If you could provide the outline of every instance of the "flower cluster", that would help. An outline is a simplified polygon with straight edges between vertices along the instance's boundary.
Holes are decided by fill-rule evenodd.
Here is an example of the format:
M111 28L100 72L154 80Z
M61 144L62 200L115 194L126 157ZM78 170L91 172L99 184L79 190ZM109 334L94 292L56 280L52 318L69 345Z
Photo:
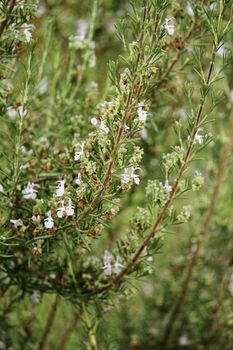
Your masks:
M115 262L113 258L113 257L109 252L108 250L105 250L104 255L103 261L103 265L104 275L109 276L110 276L113 274L119 274L122 270L123 265L121 264L121 260L119 256L116 256Z

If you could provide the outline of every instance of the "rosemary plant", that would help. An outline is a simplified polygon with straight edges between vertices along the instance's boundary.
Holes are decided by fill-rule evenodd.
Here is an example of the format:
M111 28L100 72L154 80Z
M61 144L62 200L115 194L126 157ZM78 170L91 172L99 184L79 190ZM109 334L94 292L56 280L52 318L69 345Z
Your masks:
M163 0L111 1L97 0L83 2L51 0L47 1L3 0L0 6L0 80L1 137L0 150L0 276L1 309L0 349L75 349L121 349L177 349L232 348L232 315L224 312L233 303L228 294L225 300L227 287L233 296L233 282L231 273L232 233L230 181L224 181L224 171L232 165L227 163L231 153L233 95L229 77L232 73L232 3L228 0L209 1ZM114 334L117 320L126 324ZM216 277L206 277L209 268ZM216 292L214 296L207 291L214 286ZM133 320L135 311L139 314L138 320ZM141 309L135 310L135 299ZM210 323L212 331L204 332ZM67 324L61 323L64 315ZM221 237L225 230L227 237Z

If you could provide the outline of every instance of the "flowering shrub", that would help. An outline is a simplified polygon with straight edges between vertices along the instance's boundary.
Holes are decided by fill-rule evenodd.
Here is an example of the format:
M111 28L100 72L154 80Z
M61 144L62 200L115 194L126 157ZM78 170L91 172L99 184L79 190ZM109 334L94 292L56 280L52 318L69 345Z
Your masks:
M1 3L0 37L1 45L1 88L0 92L1 126L0 210L1 312L0 349L75 349L115 349L177 349L232 348L232 304L233 288L231 258L233 247L231 208L233 196L230 175L231 164L227 162L230 156L233 133L233 100L230 79L232 72L232 4L229 0L207 1L191 1L147 0L130 2L97 0L82 2L52 0L43 2L6 0Z

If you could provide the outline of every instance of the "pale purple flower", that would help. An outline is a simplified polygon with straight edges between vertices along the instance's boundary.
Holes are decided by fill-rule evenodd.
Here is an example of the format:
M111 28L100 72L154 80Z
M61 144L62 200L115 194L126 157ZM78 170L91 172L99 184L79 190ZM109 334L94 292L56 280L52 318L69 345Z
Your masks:
M21 118L24 118L26 116L27 112L26 108L25 110L23 106L19 106L18 108L18 112Z
M109 133L109 129L102 121L100 125L101 126L99 126L101 130L107 134Z
M45 77L47 76L43 77L41 81L39 82L38 87L39 94L42 95L47 91L48 81L47 77Z
M117 256L116 259L113 269L113 271L115 274L119 274L122 270L123 265L121 264L121 260L119 256Z
M44 225L46 229L52 229L54 225L54 221L51 215L51 211L49 211L47 215L49 216L44 220Z
M56 195L59 197L63 196L65 191L65 180L61 180L56 182L58 183L58 184L56 188Z
M169 181L167 180L166 179L164 187L167 192L171 192L172 191L172 187L173 186L169 185Z
M130 128L128 127L130 126L125 125L124 130L124 134L128 134Z
M139 167L135 167L131 166L130 168L126 168L125 167L124 172L121 176L121 184L124 185L128 184L132 179L137 186L140 182L140 179L138 174L135 174L135 172L137 169L141 169Z
M27 161L27 163L21 165L20 168L22 170L28 169L30 166L30 165Z
M138 106L137 110L138 116L140 121L145 122L147 118L148 114L148 111L143 109L144 104L142 102L138 104Z
M7 115L8 115L10 119L14 119L17 115L17 110L15 109L11 106L7 108Z
M79 146L80 150L75 152L74 160L79 161L80 161L82 156L84 153L84 143L78 143L77 146L78 148Z
M27 42L29 43L31 41L32 35L33 30L34 32L35 26L31 24L30 24L24 24L23 29L24 27L23 31Z
M108 250L105 250L104 254L103 265L104 274L107 276L111 276L112 272L112 268L111 263L112 257Z
M10 221L14 226L14 228L17 228L23 225L23 223L21 219L17 219L15 220L11 219Z
M81 180L82 182L81 178L81 174L79 173L77 178L75 180L76 185L80 186L81 184Z
M98 122L97 118L93 117L92 119L91 117L91 123L94 127L95 126L99 123Z
M40 223L41 219L40 215L33 215L32 217L32 221L34 221L36 223Z
M66 210L67 217L68 216L73 216L74 212L74 207L72 202L70 198L68 204L69 205L67 205L65 210Z
M62 201L60 202L61 206L57 209L57 216L58 218L62 218L65 213L65 210L64 201Z
M35 304L39 304L41 300L40 294L36 291L34 290L32 294L31 295L31 301Z
M199 143L199 144L203 144L204 140L204 136L199 134L200 131L202 131L201 127L200 129L199 127L195 136L195 141Z
M88 26L88 21L84 19L80 19L76 21L77 29L77 33L76 37L77 41L83 41L85 38L87 34Z
M36 184L32 182L28 182L27 186L26 187L22 192L24 200L25 199L30 199L35 200L37 196L37 189L36 191L35 187L39 186L37 185Z
M167 32L169 35L173 35L175 31L176 22L174 18L172 17L167 18L165 20L165 24L164 26L167 31Z

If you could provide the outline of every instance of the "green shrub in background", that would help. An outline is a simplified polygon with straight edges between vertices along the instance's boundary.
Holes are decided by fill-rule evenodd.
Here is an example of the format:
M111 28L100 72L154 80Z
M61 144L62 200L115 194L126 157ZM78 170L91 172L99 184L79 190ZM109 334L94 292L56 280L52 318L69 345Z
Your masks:
M233 349L233 297L232 263L233 241L231 159L233 130L232 55L232 1L168 1L160 0L116 1L112 0L72 1L28 1L2 0L0 6L0 80L1 135L0 200L0 280L0 349L220 349Z

